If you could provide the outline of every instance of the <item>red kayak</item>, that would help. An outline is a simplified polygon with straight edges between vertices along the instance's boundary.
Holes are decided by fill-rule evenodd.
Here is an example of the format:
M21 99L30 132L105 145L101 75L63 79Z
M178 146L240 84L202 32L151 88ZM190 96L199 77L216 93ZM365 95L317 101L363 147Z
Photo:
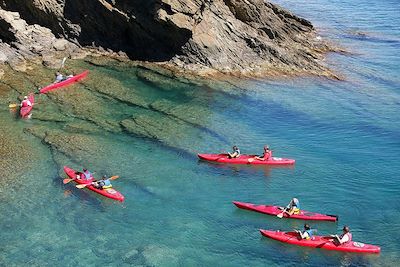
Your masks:
M60 82L54 83L47 86L39 90L41 91L38 91L42 94L43 94L49 91L65 86L75 82L87 76L89 72L89 70L85 70L85 71L70 78L67 78L67 79Z
M32 105L31 106L23 107L20 108L20 116L23 118L27 117L30 113L33 107L34 103L34 94L32 93L31 92L28 96L28 100L30 101Z
M270 215L275 215L275 216L282 213L282 207L269 205L258 205L250 203L248 203L233 201L233 205L234 204L239 208L258 212ZM286 218L306 220L331 221L334 222L338 220L338 216L334 215L327 215L301 210L299 214L294 214L290 216L284 212L283 217Z
M124 196L119 192L112 188L104 189L98 189L91 185L89 185L84 188L86 188L102 195L109 198L120 201L124 201ZM80 180L76 179L76 175L75 173L76 171L66 166L64 166L64 170L67 175L77 183L80 184L87 184L92 182L96 180L94 178L87 180Z
M332 241L333 238L329 236L314 236L310 239L300 239L299 234L295 232L286 232L267 230L260 229L261 234L266 237L286 243L295 245L302 246L332 250L347 252L370 253L380 253L380 247L378 246L351 241L343 244L339 245Z
M198 154L199 159L210 161L223 163L238 164L260 164L267 165L291 165L295 163L294 159L281 158L273 157L267 160L261 160L255 159L253 158L257 155L241 155L237 158L228 158L228 154Z

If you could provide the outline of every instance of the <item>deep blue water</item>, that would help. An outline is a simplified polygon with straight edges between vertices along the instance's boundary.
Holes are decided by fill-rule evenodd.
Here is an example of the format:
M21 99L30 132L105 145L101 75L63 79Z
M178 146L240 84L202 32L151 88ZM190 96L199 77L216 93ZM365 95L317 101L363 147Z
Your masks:
M79 161L52 150L40 140L22 129L29 127L43 127L71 133L71 125L35 119L35 112L29 121L16 120L4 108L0 113L3 134L18 145L22 143L36 151L28 163L12 162L10 169L2 172L4 177L19 175L15 182L0 185L1 203L0 266L296 266L397 266L400 262L400 204L399 199L400 111L400 2L396 1L274 1L312 21L322 38L332 40L352 53L343 55L333 54L328 56L326 63L346 78L343 82L316 78L303 78L280 81L249 82L234 90L180 83L166 78L163 85L149 84L136 76L137 69L117 67L91 67L91 80L63 91L65 95L89 91L101 77L119 81L122 87L143 102L154 106L151 110L112 99L100 94L95 106L90 102L82 103L103 108L96 114L106 121L117 122L138 114L152 117L157 121L167 117L169 122L161 121L167 136L147 138L124 131L77 131L82 137L92 141L98 150L75 154ZM359 255L296 247L264 238L258 233L259 228L289 230L302 227L303 221L287 220L237 209L230 201L238 201L284 205L294 196L299 198L304 209L324 213L340 215L339 223L310 223L322 234L338 233L344 224L350 225L355 240L381 246L381 255ZM198 161L195 153L228 151L234 143L245 153L260 153L264 144L269 144L277 157L295 158L297 162L293 168L282 168L216 165ZM127 198L122 204L62 182L62 164L77 168L87 167L99 174L120 175L112 184ZM71 123L81 123L81 119L69 109ZM51 100L43 96L39 99L52 111ZM160 112L160 101L168 101L167 112ZM18 173L27 166L32 170Z

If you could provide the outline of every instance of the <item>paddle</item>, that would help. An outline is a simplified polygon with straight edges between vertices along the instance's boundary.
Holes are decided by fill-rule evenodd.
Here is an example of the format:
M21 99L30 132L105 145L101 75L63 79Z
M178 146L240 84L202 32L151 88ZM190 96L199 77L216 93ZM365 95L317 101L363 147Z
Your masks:
M65 62L67 58L65 56L62 61L61 66L59 69L60 71L64 66Z
M283 211L276 216L279 218L283 218L283 216L287 209L287 206L284 210L283 208Z
M11 108L15 108L19 106L20 106L20 104L12 103L10 103L8 107ZM34 102L36 103L32 103L32 106L39 104L40 103ZM35 92L34 94L36 94Z
M91 183L87 183L89 184L79 184L75 186L80 189L84 188L89 185L91 185ZM120 177L117 175L115 176L113 176L108 179L110 180L114 180Z
M283 218L284 213L286 212L289 207L291 202L283 209L283 211L276 216L279 218Z
M66 184L74 180L76 179L74 179L67 178L63 180L63 184Z
M254 156L253 158L248 158L247 162L248 160L248 163L252 163L255 159L256 161L256 158L254 158L259 156L255 155ZM259 159L257 157L257 160L261 160Z

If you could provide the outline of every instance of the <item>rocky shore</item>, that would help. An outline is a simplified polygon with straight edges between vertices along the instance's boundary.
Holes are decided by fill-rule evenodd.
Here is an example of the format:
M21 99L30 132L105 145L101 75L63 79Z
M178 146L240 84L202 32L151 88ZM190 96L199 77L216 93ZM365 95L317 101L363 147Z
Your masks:
M134 1L98 0L91 1L65 0L8 0L0 2L0 76L3 71L1 65L8 64L13 70L23 72L33 68L34 64L41 64L49 68L58 68L63 57L74 59L83 58L89 55L104 55L122 59L139 61L165 68L173 72L207 76L232 75L242 77L273 77L281 75L313 75L337 78L323 63L324 55L334 49L319 37L311 23L270 2L261 0L138 0Z

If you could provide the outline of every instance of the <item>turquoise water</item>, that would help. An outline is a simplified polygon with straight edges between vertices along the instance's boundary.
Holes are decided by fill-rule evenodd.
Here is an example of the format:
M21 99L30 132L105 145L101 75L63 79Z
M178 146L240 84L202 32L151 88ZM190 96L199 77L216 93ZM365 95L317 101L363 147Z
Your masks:
M8 163L1 169L0 266L308 266L397 266L400 261L400 213L398 176L400 148L400 97L399 90L400 34L399 1L322 1L276 1L315 23L322 36L339 43L353 53L344 55L331 54L326 62L345 77L345 81L308 78L281 81L247 82L235 89L214 85L206 86L159 76L150 71L118 64L102 67L84 62L71 64L80 69L89 68L92 74L83 83L39 98L31 120L19 120L4 107L0 112L2 147L5 139L16 151L2 150L2 161ZM302 227L304 221L286 220L236 209L231 200L285 205L293 196L297 196L306 210L339 215L339 223L310 223L321 234L337 233L345 223L350 226L355 240L378 245L383 249L380 255L359 255L296 247L263 238L258 232L259 228L288 230ZM277 157L296 158L296 166L290 168L215 165L198 161L195 153L227 152L234 143L245 153L260 153L264 144L269 144ZM125 203L118 203L86 190L77 189L71 184L63 184L62 165L78 168L87 167L99 176L104 174L121 176L112 183L125 197ZM9 95L16 97L16 92L10 91Z

